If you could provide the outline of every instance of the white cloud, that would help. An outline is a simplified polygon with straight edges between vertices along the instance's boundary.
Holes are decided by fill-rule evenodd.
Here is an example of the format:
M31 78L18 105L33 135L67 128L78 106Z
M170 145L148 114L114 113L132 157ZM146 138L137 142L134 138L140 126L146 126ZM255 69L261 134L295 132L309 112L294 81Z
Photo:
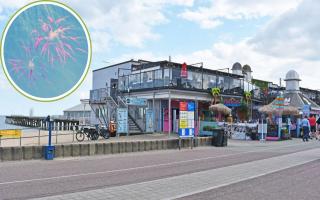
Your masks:
M106 50L106 46L110 46L114 42L131 47L143 47L143 46L147 40L156 40L161 36L153 31L153 27L169 22L163 11L167 5L189 6L193 5L193 0L189 0L185 1L181 0L175 0L171 1L167 0L133 0L129 1L125 0L111 1L91 0L90 3L83 3L83 0L68 0L65 2L69 4L82 15L92 33L92 37L97 48L94 49L97 51L102 51ZM104 47L101 47L102 38L105 38Z
M320 60L319 54L320 50L320 24L318 20L320 17L320 1L316 0L304 0L296 9L286 12L273 20L250 41L251 45L254 45L257 50L270 55L278 57L285 57L300 58L314 60Z
M254 0L212 0L209 7L204 7L202 6L195 9L186 9L180 16L185 19L198 23L202 28L214 28L222 23L222 19L236 20L241 19L249 19L267 16L276 16L288 10L295 8L301 0L258 0L260 1Z
M91 0L90 2L83 0L63 0L62 2L70 6L80 14L88 26L91 33L95 52L102 52L110 49L112 45L116 45L119 44L131 47L143 47L143 46L147 40L155 40L161 36L153 30L153 27L166 23L168 20L164 13L166 6L184 6L189 7L193 5L194 0L129 0L106 1L98 0ZM13 10L23 6L31 0L15 0L10 1L4 0L0 0L0 15L10 15Z
M0 70L0 91L3 90L8 90L10 88L10 84L9 82L6 78L1 68Z

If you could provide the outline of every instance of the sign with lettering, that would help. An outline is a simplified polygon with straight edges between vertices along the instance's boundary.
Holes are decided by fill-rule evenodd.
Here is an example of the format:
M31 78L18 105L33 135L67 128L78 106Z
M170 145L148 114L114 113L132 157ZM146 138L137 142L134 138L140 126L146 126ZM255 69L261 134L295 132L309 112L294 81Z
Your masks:
M307 104L302 107L302 111L304 116L309 116L310 114L310 109L311 111L310 106L310 105Z
M223 100L225 106L232 107L240 107L241 103L241 100L240 99L232 98L225 98L224 101Z
M126 103L129 105L142 106L147 106L147 99L143 98L137 98L129 97L126 99Z
M146 109L146 132L150 133L154 131L153 125L154 123L154 114L152 109Z
M179 106L180 110L179 121L179 137L194 137L194 130L195 126L194 119L195 106L194 102L180 102Z
M118 108L117 111L117 133L128 133L128 109L126 108Z

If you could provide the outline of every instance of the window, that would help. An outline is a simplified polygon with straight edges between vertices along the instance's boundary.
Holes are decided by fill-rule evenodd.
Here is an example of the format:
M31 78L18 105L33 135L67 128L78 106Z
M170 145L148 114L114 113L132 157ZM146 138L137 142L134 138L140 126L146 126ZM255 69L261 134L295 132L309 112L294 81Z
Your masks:
M142 78L143 76L142 83L142 88L148 88L153 87L153 71L150 71L142 73Z
M165 86L169 86L170 82L170 71L169 70L171 69L166 68L168 69L164 69L164 76L163 74L164 84Z
M155 75L154 81L154 85L155 87L159 87L163 86L164 82L163 83L162 69L158 69L160 70L155 70L154 73L155 74L154 77Z
M133 89L138 89L140 88L141 74L139 73L135 74L131 74L130 77L130 88Z

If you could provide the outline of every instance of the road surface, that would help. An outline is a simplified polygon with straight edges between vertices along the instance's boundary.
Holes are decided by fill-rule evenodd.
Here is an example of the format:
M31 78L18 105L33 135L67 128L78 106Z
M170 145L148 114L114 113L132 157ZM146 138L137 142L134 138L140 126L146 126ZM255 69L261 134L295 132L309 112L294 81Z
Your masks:
M38 161L6 162L0 163L0 199L28 199L32 198L53 199L238 199L320 199L320 194L318 190L320 183L320 142L316 141L304 143L299 140L261 143L256 141L230 141L227 148L205 147L192 149L144 152L91 157L83 157L63 159L57 159L53 161Z

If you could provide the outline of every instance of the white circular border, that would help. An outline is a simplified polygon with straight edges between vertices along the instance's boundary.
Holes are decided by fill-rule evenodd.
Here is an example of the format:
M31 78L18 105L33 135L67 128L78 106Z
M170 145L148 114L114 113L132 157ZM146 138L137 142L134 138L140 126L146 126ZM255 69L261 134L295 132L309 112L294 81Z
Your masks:
M6 25L6 26L3 32L1 42L1 59L4 71L6 76L9 81L14 87L19 92L25 96L33 100L45 102L50 102L59 100L73 93L81 84L84 80L89 70L92 56L92 49L90 36L87 28L83 21L76 12L67 6L61 3L53 1L38 1L29 4L19 9L9 21ZM66 92L58 96L54 97L47 98L37 97L30 94L21 89L12 79L9 73L8 72L4 57L4 42L7 35L8 30L15 19L23 12L32 7L39 5L49 5L47 4L58 6L64 9L65 9L75 17L81 25L83 30L84 30L86 36L88 48L88 53L86 67L81 77L77 83L70 89Z

